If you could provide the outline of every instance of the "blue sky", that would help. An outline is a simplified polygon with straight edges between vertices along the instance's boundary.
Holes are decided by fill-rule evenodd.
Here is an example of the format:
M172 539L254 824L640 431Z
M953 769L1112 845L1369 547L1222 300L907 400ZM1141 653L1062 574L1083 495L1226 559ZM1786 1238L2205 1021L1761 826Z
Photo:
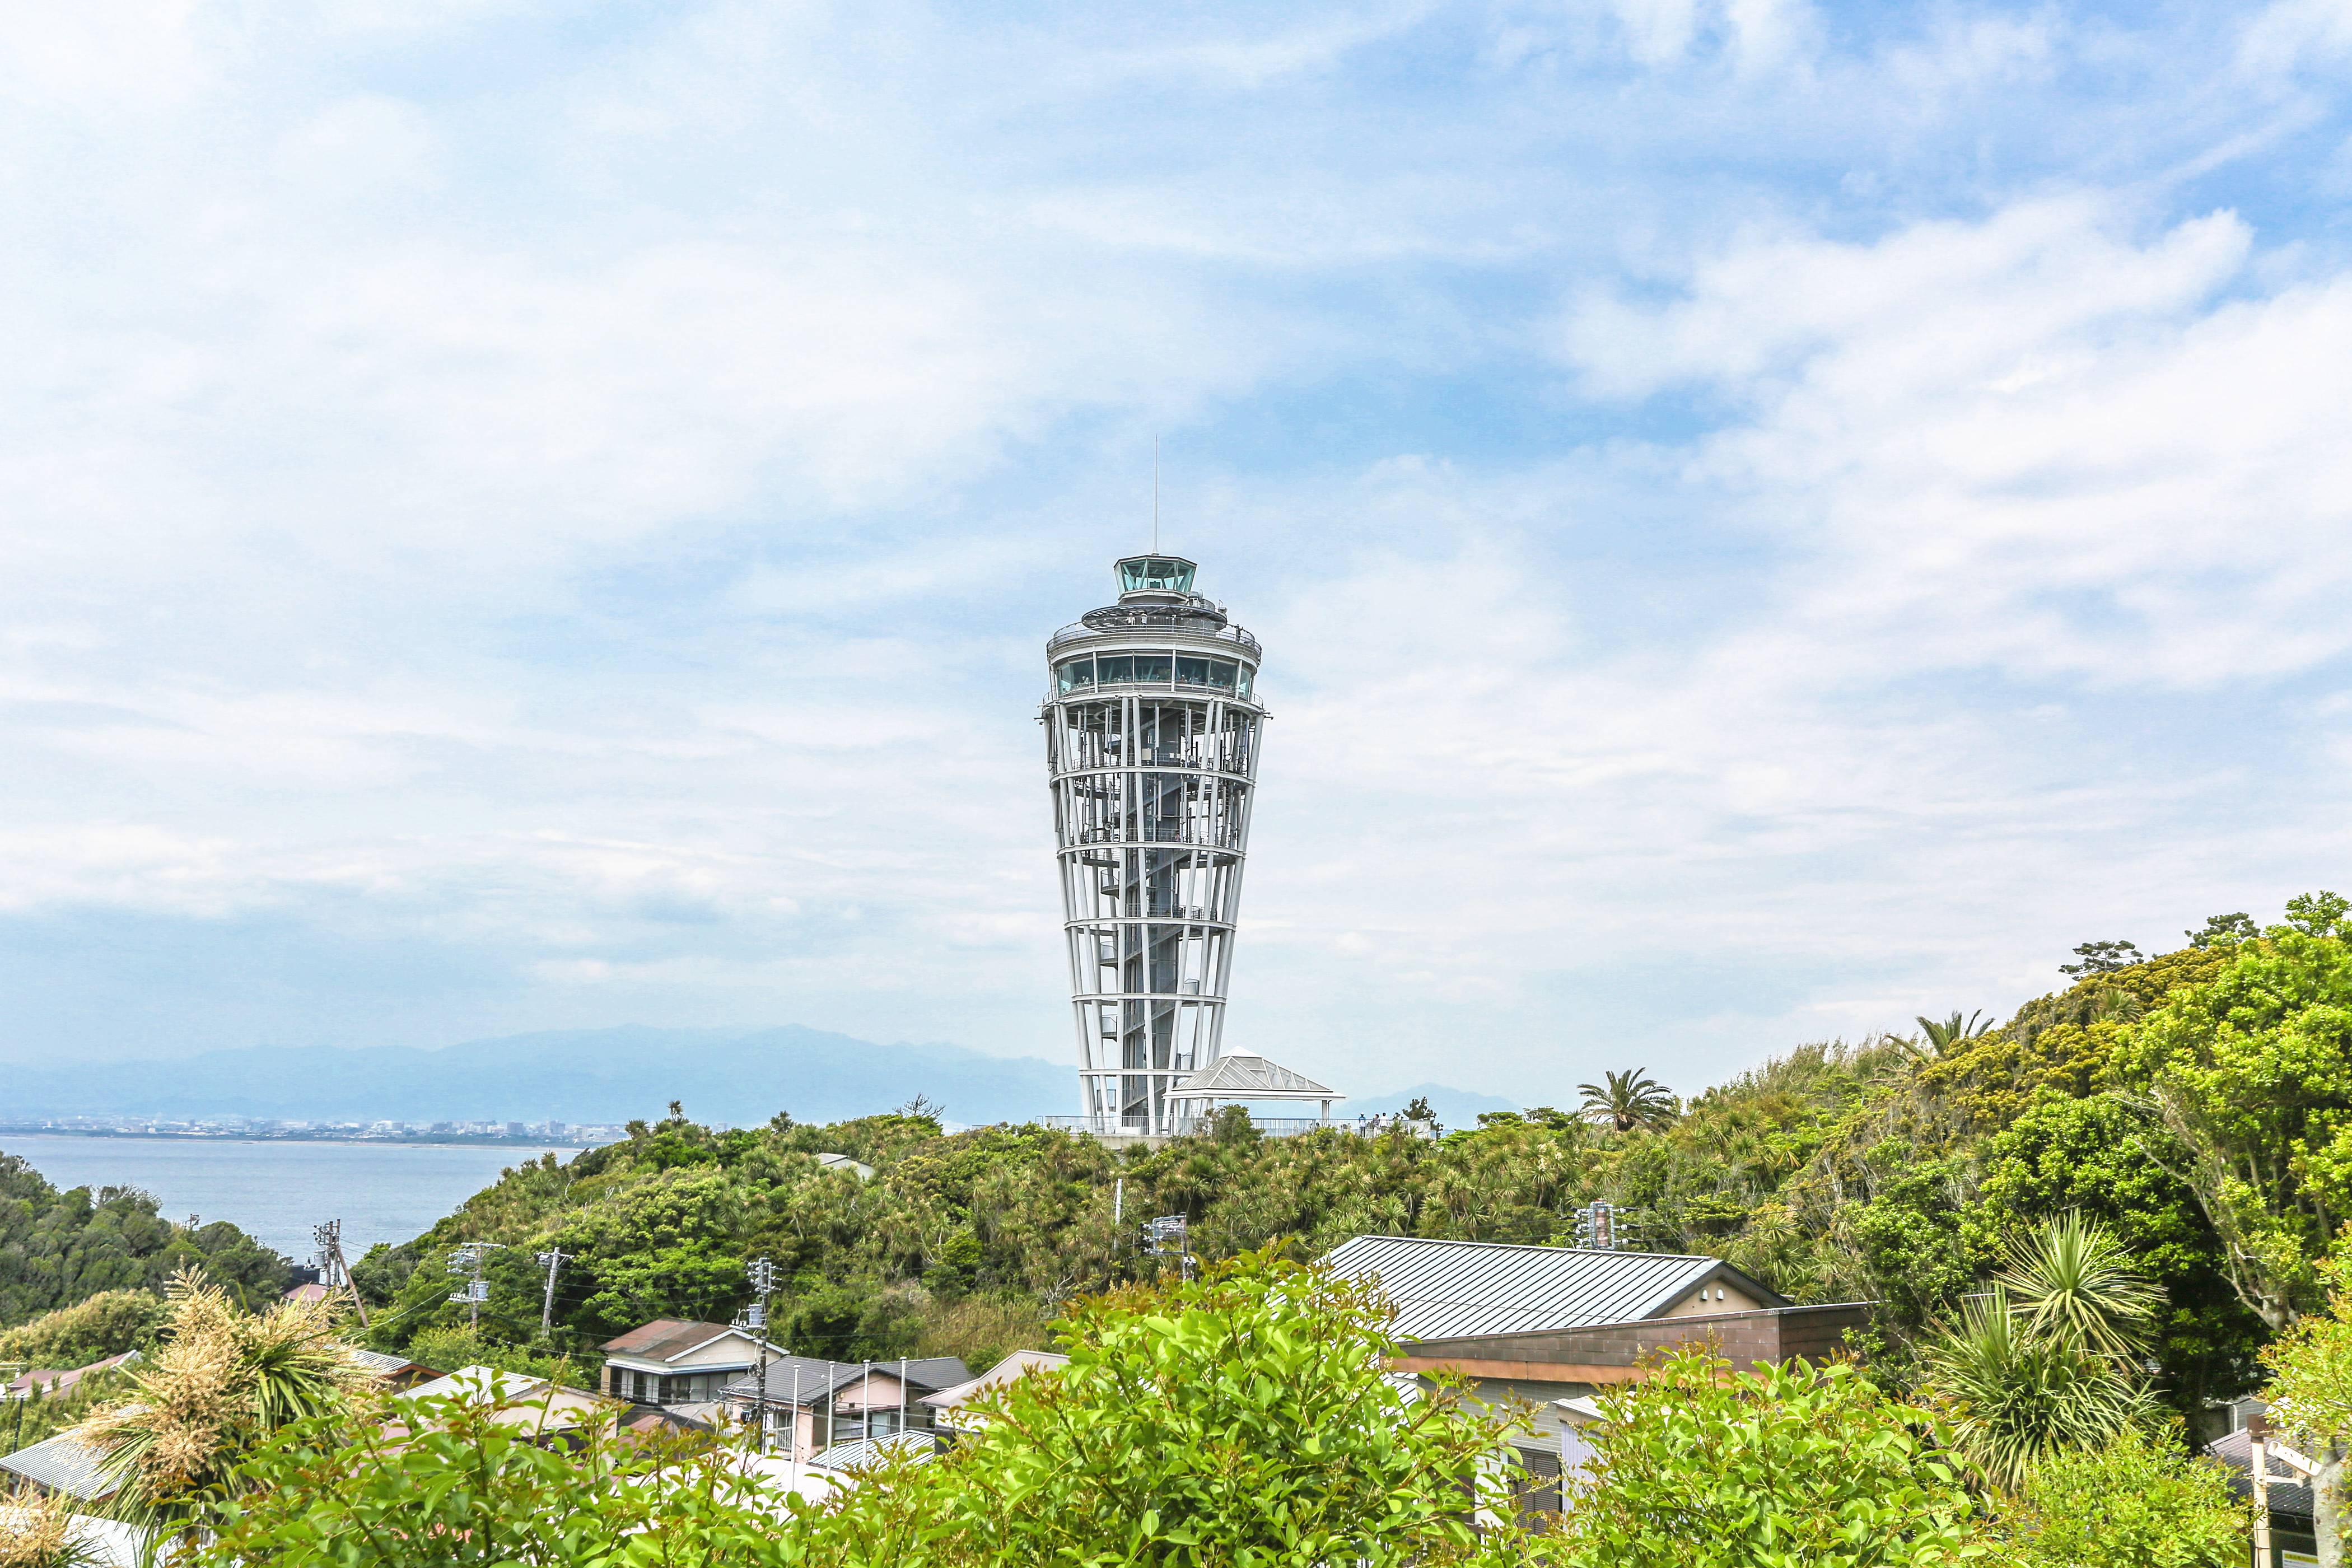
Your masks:
M2039 994L2075 942L2120 935L2157 949L2207 915L2345 883L2352 733L2352 5L1832 6L1773 0L1274 7L554 6L401 3L35 8L0 70L0 1062L160 1056L240 1044L438 1044L543 1026L785 1023L1057 1058L1069 1050L1035 709L1045 633L1106 597L1110 557L1149 538L1152 440L1161 441L1163 537L1265 642L1274 714L1228 1038L1367 1095L1428 1078L1541 1102L1608 1067L1644 1065L1687 1089L1799 1043Z

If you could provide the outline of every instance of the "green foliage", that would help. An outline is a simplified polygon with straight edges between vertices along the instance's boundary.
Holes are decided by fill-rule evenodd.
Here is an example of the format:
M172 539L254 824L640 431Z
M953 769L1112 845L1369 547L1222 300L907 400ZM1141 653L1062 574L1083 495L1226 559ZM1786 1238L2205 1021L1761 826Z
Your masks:
M1930 1388L1953 1409L1952 1441L1987 1481L2006 1493L2017 1491L2032 1468L2054 1455L2105 1447L2127 1431L2156 1420L2155 1402L2141 1384L2074 1341L2036 1331L2013 1309L2005 1287L1998 1284L1984 1297L1965 1303L1958 1321L1928 1345L1926 1356Z
M2209 916L2203 929L2183 931L2192 948L2234 945L2239 942L2256 939L2261 932L2245 911Z
M2210 981L2182 989L2125 1034L2117 1062L2121 1074L2154 1108L2177 1153L2180 1173L2224 1244L2223 1269L2241 1299L2274 1329L2317 1303L2317 1265L2352 1213L2352 948L2336 938L2281 925L2261 942L2223 950L2228 962Z
M2033 1468L2021 1497L2019 1556L2022 1568L2236 1568L2249 1560L2248 1515L2231 1492L2227 1470L2216 1462L2194 1460L2176 1446L2137 1431L2127 1431L2105 1448L2056 1454Z
M2137 1365L2158 1293L2130 1268L2129 1256L2105 1227L2070 1213L2002 1244L2003 1268L1989 1293L1966 1300L1958 1321L1938 1335L1927 1352L1931 1387L1954 1413L1953 1443L1993 1486L2014 1494L2032 1468L2055 1454L2104 1447L2132 1428L2154 1424L2157 1408Z
M1133 1289L1082 1304L1063 1327L1071 1363L1057 1374L1017 1381L993 1407L983 1430L947 1459L852 1493L811 1543L813 1554L844 1563L903 1560L916 1531L923 1562L1084 1564L1402 1563L1469 1550L1474 1541L1464 1515L1500 1448L1500 1428L1446 1395L1410 1401L1383 1373L1385 1310L1369 1290L1255 1254L1213 1271L1209 1279L1159 1290Z
M78 1426L97 1413L121 1402L129 1392L131 1373L120 1368L87 1376L62 1392L39 1394L0 1405L0 1452L12 1452Z
M106 1291L129 1290L160 1291L165 1281L184 1268L194 1268L249 1305L275 1299L292 1280L291 1266L227 1222L177 1224L162 1218L155 1198L131 1187L57 1189L20 1157L0 1153L0 1327L18 1325L55 1310L75 1306Z
M778 1568L900 1568L904 1564L1188 1565L1445 1563L1475 1548L1466 1515L1499 1451L1499 1429L1445 1397L1409 1401L1382 1373L1383 1313L1364 1290L1258 1255L1170 1289L1134 1289L1079 1306L1066 1325L1072 1362L1061 1373L1022 1380L1000 1397L985 1427L936 1463L886 1468L823 1509L782 1510L750 1489L739 1457L719 1447L635 1446L593 1431L567 1447L535 1446L483 1407L395 1405L404 1434L388 1438L375 1423L323 1417L286 1428L251 1452L212 1518L220 1532L199 1560L217 1567L264 1561L284 1568L380 1568L528 1562L591 1564L772 1564Z
M150 1344L165 1310L160 1294L142 1289L103 1291L79 1304L56 1310L12 1330L0 1332L0 1363L22 1363L43 1368L68 1370Z
M1580 1568L1911 1568L1997 1560L1999 1549L1953 1463L1940 1455L1935 1418L1890 1396L1851 1363L1734 1372L1718 1358L1691 1351L1664 1361L1648 1380L1604 1401L1598 1458L1567 1500L1560 1557Z
M617 1440L609 1430L595 1430L562 1446L533 1441L530 1426L502 1423L499 1407L452 1401L395 1401L396 1427L326 1416L290 1426L251 1453L213 1521L218 1533L194 1559L212 1568L268 1562L275 1568L432 1568L530 1563L661 1567L787 1562L772 1511L757 1506L750 1485L719 1451Z
M462 1323L433 1326L417 1333L410 1342L405 1352L416 1363L445 1374L475 1364L551 1380L577 1388L594 1389L601 1362L584 1362L550 1349L511 1344L483 1335L477 1328Z

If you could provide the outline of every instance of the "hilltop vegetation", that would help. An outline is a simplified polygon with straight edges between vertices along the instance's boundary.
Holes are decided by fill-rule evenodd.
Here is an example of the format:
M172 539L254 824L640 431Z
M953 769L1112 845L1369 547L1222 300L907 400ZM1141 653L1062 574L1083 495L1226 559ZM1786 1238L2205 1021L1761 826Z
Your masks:
M166 1280L184 1268L194 1268L247 1305L275 1298L292 1279L289 1265L231 1223L221 1221L193 1226L164 1219L153 1196L127 1187L57 1189L22 1159L0 1152L0 1331L58 1310L76 1307L102 1293L125 1289L157 1293ZM0 1360L37 1358L50 1352L26 1348L16 1353L0 1348Z
M1493 1115L1440 1140L1340 1131L1265 1140L1236 1115L1158 1151L1115 1156L1093 1142L1028 1125L947 1133L926 1108L812 1128L781 1115L766 1128L716 1132L673 1112L565 1165L548 1159L510 1171L416 1242L374 1252L358 1268L389 1343L455 1320L441 1255L461 1241L495 1241L486 1332L546 1352L583 1350L658 1314L725 1319L745 1300L744 1260L768 1255L790 1283L775 1318L793 1350L843 1358L948 1352L977 1360L1044 1340L1043 1323L1060 1302L1152 1272L1130 1239L1136 1220L1182 1213L1198 1255L1218 1259L1276 1242L1308 1257L1361 1231L1556 1244L1573 1241L1579 1208L1598 1198L1621 1205L1638 1245L1724 1256L1798 1300L1882 1301L1872 1351L1900 1379L1916 1342L1993 1268L2003 1239L2040 1218L2078 1212L2108 1226L2162 1294L2154 1339L2163 1394L2185 1410L2252 1385L2259 1346L2322 1296L2315 1268L2352 1205L2352 1150L2326 1141L2352 1105L2352 963L2340 931L2345 901L2321 897L2259 937L2235 916L2169 955L2093 952L2078 980L1979 1034L1952 1025L1864 1043L1809 1045L1697 1097L1664 1124L1620 1131L1553 1108ZM533 1256L552 1246L567 1255L551 1335L538 1335L541 1279ZM816 1158L830 1152L872 1166L871 1181ZM1113 1225L1114 1182L1123 1182L1126 1226Z

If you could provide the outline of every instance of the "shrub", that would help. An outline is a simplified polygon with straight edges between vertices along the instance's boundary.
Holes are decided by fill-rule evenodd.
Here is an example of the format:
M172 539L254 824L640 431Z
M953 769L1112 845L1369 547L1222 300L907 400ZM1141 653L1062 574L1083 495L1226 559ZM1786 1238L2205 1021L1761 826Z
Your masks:
M2131 1430L2101 1450L2056 1453L2034 1468L2023 1490L2021 1562L2032 1568L2233 1568L2248 1560L2248 1518L2231 1492L2227 1472L2214 1462L2196 1460L2172 1446Z
M1852 1363L1763 1367L1742 1374L1711 1353L1690 1350L1656 1363L1652 1378L1601 1402L1607 1416L1591 1474L1567 1495L1561 1556L1581 1568L1923 1568L1985 1561L1999 1552L1930 1414L1892 1399Z

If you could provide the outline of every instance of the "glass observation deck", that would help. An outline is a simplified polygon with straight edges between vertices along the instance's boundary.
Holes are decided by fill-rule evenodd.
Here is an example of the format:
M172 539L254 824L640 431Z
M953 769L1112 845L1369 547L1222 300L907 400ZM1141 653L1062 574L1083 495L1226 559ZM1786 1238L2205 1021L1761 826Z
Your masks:
M1179 557L1151 555L1125 558L1116 563L1121 595L1142 592L1186 594L1192 591L1197 568L1195 563Z

